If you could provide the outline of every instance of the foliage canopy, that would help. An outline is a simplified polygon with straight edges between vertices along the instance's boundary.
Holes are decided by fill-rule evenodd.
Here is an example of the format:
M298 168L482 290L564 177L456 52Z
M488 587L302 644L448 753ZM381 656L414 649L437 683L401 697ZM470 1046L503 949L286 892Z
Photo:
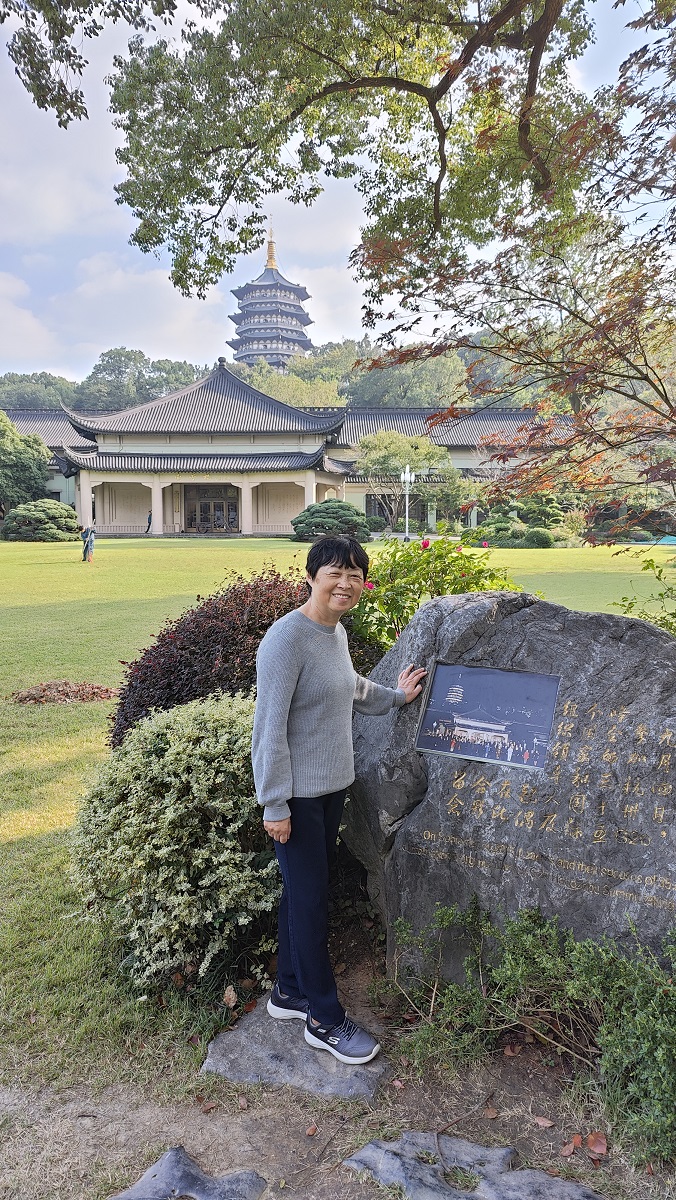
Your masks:
M49 476L47 466L51 454L38 435L22 435L4 412L0 411L0 515L4 515L10 508L44 497Z

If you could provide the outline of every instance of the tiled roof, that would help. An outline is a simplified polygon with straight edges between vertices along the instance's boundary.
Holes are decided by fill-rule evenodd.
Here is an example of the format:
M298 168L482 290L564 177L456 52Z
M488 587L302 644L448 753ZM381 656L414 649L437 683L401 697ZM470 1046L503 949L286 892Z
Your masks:
M95 436L98 432L178 434L182 433L233 434L277 433L296 432L326 434L339 428L343 418L332 414L322 416L292 407L265 395L234 375L222 364L205 378L183 389L140 406L94 418L67 410L71 423L78 432Z
M56 410L18 410L8 411L7 415L22 435L31 434L37 434L50 449L60 449L66 442L76 448L93 446L91 439L79 436L75 433L68 417L60 408Z
M313 469L323 469L323 448L309 454L297 452L289 453L233 454L147 454L94 452L89 454L75 451L67 446L62 456L75 467L105 471L154 472L169 471L180 473L211 472L238 472L295 471Z
M294 291L300 300L309 300L310 295L304 286L293 283L284 277L276 267L266 267L262 273L254 280L241 287L232 290L232 294L238 299L254 292L259 288L271 285L285 290L289 289Z
M439 411L432 409L370 409L348 408L338 443L342 447L355 447L363 437L383 430L400 432L407 437L428 436L433 443L453 448L474 447L483 439L496 433L514 435L519 427L533 423L537 414L532 410L510 410L488 409L476 412L468 412L460 417L430 427L428 419Z

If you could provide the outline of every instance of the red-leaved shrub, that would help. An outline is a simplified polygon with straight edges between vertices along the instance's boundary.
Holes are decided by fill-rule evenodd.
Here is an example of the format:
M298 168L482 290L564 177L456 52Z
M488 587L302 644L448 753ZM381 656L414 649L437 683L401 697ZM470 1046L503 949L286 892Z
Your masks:
M275 620L301 605L307 598L306 584L293 574L282 575L273 566L266 566L261 574L250 578L235 576L218 592L206 598L198 598L198 604L176 619L167 621L152 644L133 662L124 664L126 671L113 721L110 741L113 746L120 744L128 730L153 709L165 710L220 691L231 693L249 689L255 682L255 656L262 637ZM344 621L355 669L367 675L383 655L383 647L353 633L349 614Z

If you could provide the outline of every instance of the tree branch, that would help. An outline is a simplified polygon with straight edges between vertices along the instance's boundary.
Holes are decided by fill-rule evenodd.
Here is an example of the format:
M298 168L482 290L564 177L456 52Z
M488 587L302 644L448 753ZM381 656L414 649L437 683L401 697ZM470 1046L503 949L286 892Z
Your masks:
M548 39L561 14L564 0L546 0L542 16L528 30L533 46L529 62L527 83L519 119L518 132L518 143L522 152L541 177L541 181L537 186L539 191L546 191L551 187L552 181L551 173L544 160L531 141L531 129L530 114L537 90L539 74L543 53Z

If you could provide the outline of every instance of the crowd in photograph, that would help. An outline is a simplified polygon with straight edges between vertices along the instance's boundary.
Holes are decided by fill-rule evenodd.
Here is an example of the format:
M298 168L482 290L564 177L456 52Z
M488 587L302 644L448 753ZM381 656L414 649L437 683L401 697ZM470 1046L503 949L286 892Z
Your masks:
M423 729L423 736L433 739L443 744L443 749L459 755L494 759L498 761L528 766L540 766L545 748L534 741L513 741L506 735L480 731L459 730L452 722L434 721L430 727Z

